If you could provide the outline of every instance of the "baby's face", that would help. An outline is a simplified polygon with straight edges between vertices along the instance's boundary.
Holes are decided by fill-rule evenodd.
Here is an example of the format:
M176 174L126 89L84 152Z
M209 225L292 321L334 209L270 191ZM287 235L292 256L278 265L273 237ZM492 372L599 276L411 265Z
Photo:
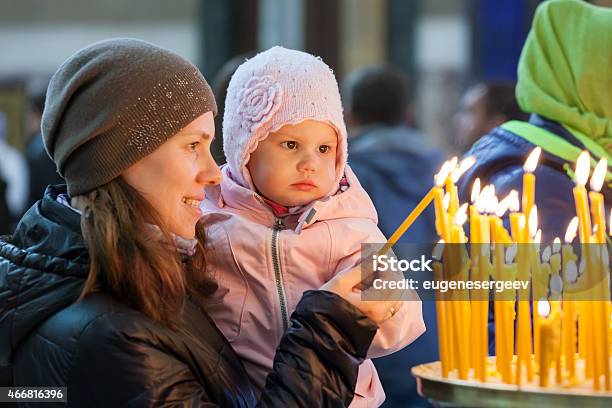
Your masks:
M327 123L311 120L307 120L295 125L286 125L277 131L269 134L266 138L259 143L257 148L251 155L247 166L254 184L258 191L267 198L285 206L305 205L328 194L331 190L336 178L336 160L337 138L336 131Z

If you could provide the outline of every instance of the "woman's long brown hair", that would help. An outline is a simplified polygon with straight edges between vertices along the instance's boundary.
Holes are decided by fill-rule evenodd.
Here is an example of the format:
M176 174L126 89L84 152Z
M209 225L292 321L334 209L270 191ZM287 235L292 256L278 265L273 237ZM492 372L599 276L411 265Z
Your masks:
M118 178L78 199L82 200L81 229L89 250L90 260L89 274L80 296L81 300L89 293L101 290L109 293L121 302L162 323L171 328L176 328L176 322L188 294L195 295L196 299L200 299L214 289L214 284L205 274L204 252L202 246L203 232L198 228L199 247L194 256L182 260L173 238L152 206L122 178ZM160 231L152 228L150 224L159 226Z

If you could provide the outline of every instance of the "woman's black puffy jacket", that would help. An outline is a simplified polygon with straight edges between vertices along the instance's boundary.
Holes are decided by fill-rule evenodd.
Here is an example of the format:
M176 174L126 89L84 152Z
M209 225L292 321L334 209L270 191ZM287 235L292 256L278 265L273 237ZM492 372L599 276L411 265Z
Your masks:
M273 372L269 375L260 401L256 401L251 385L239 359L227 341L203 310L188 300L178 330L173 331L155 322L104 293L95 293L76 303L88 271L89 257L79 229L80 216L71 209L56 201L57 194L65 192L63 187L49 187L44 197L26 213L11 238L0 241L0 386L66 386L69 407L138 407L269 406L288 407L345 406L352 400L359 364L363 361L377 327L353 306L334 294L322 291L307 291L291 317L291 326L277 350Z

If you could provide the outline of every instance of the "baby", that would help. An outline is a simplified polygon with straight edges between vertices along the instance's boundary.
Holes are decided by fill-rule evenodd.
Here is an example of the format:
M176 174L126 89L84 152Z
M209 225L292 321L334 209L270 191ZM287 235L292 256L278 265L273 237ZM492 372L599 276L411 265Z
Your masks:
M304 291L318 288L338 272L354 267L360 262L361 243L381 243L387 241L377 226L377 214L370 199L347 164L347 138L338 86L332 71L322 60L304 52L274 47L241 64L231 80L228 89L223 123L224 149L228 164L222 167L223 180L220 185L207 188L202 224L207 232L206 247L207 271L216 278L219 288L206 309L240 356L255 387L261 390L272 365L276 346L288 327L289 317ZM397 313L381 325L369 350L368 358L386 355L405 347L424 331L420 301L405 302ZM372 361L367 359L361 366L352 406L380 406L384 400L384 393Z

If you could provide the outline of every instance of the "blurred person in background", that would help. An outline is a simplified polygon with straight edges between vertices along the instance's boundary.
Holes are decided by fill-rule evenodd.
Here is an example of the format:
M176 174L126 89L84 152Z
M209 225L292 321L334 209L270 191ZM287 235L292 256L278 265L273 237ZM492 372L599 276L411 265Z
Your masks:
M468 202L474 180L479 176L482 185L493 184L500 200L512 190L522 191L523 165L530 152L538 145L543 151L536 169L535 203L540 210L538 216L543 242L552 242L555 237L563 238L568 223L576 214L572 191L574 186L573 175L576 160L581 151L588 150L595 162L601 158L608 159L608 173L603 189L608 215L612 196L610 166L612 159L612 99L609 94L612 84L612 9L592 5L586 2L570 0L553 0L542 3L537 9L531 30L522 51L518 66L517 99L522 111L532 113L528 121L509 121L494 129L479 140L466 154L476 158L476 163L459 181L458 186L461 200Z
M425 136L408 125L412 105L410 101L408 79L399 69L386 65L372 65L356 70L346 80L343 88L346 121L349 133L349 163L373 201L378 213L378 225L386 237L390 237L408 214L427 193L433 182L433 176L442 163L442 153L431 146ZM384 407L428 406L427 401L417 395L415 379L410 375L410 366L438 360L436 319L434 302L422 301L422 311L427 331L409 347L386 357L373 359L387 396ZM428 208L398 242L413 244L393 248L399 257L407 259L412 256L419 255L436 239L433 208Z
M6 185L6 191L3 197L6 201L6 205L8 210L8 220L6 213L1 215L2 219L0 223L4 224L9 223L9 230L12 230L13 225L20 217L25 209L28 192L28 170L26 162L21 153L7 142L8 124L6 113L0 111L0 178ZM9 231L3 231L4 234Z
M410 209L414 207L427 192L430 185L422 180L433 180L433 176L442 162L442 153L431 146L425 136L405 123L412 108L409 98L408 79L398 68L385 65L373 65L356 70L344 82L343 97L345 108L345 116L349 134L349 163L357 175L362 185L372 199L379 214L379 227L388 238L403 220ZM424 243L435 239L435 232L433 228L433 211L423 214L407 232L400 242Z
M496 127L510 120L526 120L529 116L520 110L515 95L515 84L500 82L480 82L468 88L461 99L458 113L454 116L454 122L457 132L457 138L455 142L461 152L465 152L480 138Z
M29 87L30 105L30 109L28 115L28 123L29 141L26 148L26 158L29 171L29 192L26 207L29 207L42 197L45 190L48 185L60 184L64 182L63 178L57 173L56 166L47 153L44 147L43 140L40 129L41 118L44 107L46 91L48 80L33 80Z

